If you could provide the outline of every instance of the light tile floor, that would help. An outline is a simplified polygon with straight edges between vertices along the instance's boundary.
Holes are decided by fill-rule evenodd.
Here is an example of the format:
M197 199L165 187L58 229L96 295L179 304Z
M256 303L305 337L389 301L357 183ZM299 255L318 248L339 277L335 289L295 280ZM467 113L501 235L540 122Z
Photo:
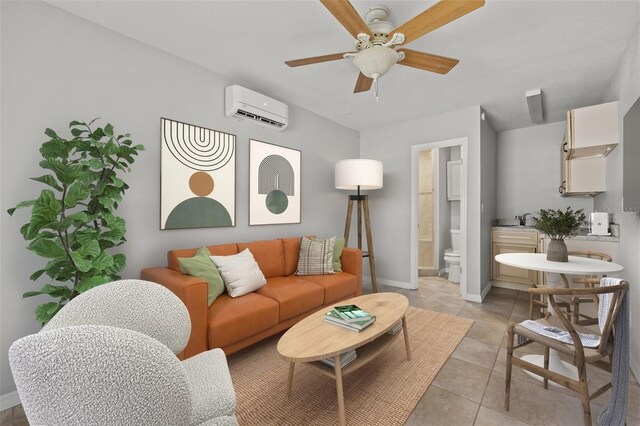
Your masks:
M407 295L411 306L437 311L473 319L475 323L429 387L409 418L406 425L535 425L583 425L581 402L575 392L551 386L546 391L541 384L516 367L513 367L510 412L503 409L506 356L506 329L509 321L519 322L529 318L529 293L497 288L492 288L483 303L468 302L459 297L459 286L437 277L424 277L419 279L419 288L415 290L406 290L380 285L378 291L394 291ZM627 425L640 425L640 387L630 373L629 405L627 420ZM588 367L588 375L593 391L607 382L609 374L596 368ZM592 418L594 426L600 412L610 397L610 392L606 392L591 402ZM516 351L516 355L533 352L542 353L542 347L532 344Z
M528 318L528 293L511 290L493 288L482 303L465 302L459 295L459 286L437 277L424 277L419 279L419 288L415 290L406 290L379 285L379 291L399 292L407 296L412 306L474 319L475 323L425 393L406 423L407 426L422 425L446 425L450 426L481 425L493 426L504 425L583 425L581 403L575 393L565 389L550 386L546 391L541 384L528 376L519 368L513 368L510 412L503 410L506 351L506 328L509 321L519 322ZM640 425L640 387L631 374L627 425ZM0 412L0 426L23 426L28 424L21 406ZM608 374L596 368L589 368L588 375L593 389L604 384ZM593 425L610 395L610 391L591 402ZM517 356L530 350L541 353L541 347L528 346L515 352Z

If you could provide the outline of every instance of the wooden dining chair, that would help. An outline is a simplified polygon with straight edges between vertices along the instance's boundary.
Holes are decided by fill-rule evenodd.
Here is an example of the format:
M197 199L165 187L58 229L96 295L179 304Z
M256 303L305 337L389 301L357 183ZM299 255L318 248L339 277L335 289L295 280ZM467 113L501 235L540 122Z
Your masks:
M560 306L565 305L571 314L572 322L579 325L593 325L598 323L597 317L593 317L580 312L580 304L594 304L594 297L568 296L560 296L556 298ZM566 288L573 287L581 287L590 288L599 285L601 277L595 274L588 274L583 276L573 277L570 282L565 279L564 282ZM601 252L583 251L569 251L568 255L595 259L610 262L612 261L612 257L607 254Z
M628 282L622 281L619 285L583 288L530 288L529 292L535 295L543 295L547 297L555 315L534 321L544 326L565 330L571 335L573 343L568 344L532 331L520 324L508 323L508 337L505 392L505 410L509 412L509 406L512 366L520 367L543 378L543 386L546 390L549 380L579 393L583 408L585 425L591 425L590 401L607 391L612 386L610 382L589 395L586 365L590 364L610 372L613 352L613 324L628 288ZM596 297L596 306L604 293L611 293L611 300L605 321L600 334L600 341L598 346L594 348L584 347L577 333L596 334L592 329L588 329L572 323L558 305L556 296ZM578 372L578 380L560 374L549 369L549 349L554 349L559 352L570 356ZM513 356L513 350L525 346L534 342L541 343L544 347L543 367L536 365ZM522 336L526 340L522 343L514 346L514 335ZM602 360L609 358L608 363Z

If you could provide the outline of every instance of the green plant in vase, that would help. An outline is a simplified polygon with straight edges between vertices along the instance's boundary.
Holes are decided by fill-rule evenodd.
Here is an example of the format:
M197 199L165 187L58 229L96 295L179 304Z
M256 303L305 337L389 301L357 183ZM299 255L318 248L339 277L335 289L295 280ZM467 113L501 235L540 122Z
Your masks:
M27 249L48 260L46 265L32 274L30 279L35 281L46 275L48 282L38 291L27 291L22 297L47 295L56 300L36 306L35 314L37 321L45 324L72 298L94 287L120 278L118 274L125 268L126 257L121 253L111 253L112 249L125 243L126 225L124 219L114 214L128 186L118 175L129 171L139 152L145 149L142 145L134 145L129 134L116 135L111 124L93 128L96 119L88 123L73 121L69 124L72 139L65 139L51 129L46 129L45 133L50 139L42 144L40 151L43 158L39 165L46 171L44 175L32 179L47 186L36 199L21 202L7 211L12 216L17 209L31 207L30 220L20 228L20 232L29 243Z
M567 248L564 239L577 234L580 227L584 222L586 217L582 208L574 212L569 206L565 210L543 209L539 210L539 217L535 218L535 228L542 233L547 235L551 240L547 250L547 260L553 261L564 262L568 262Z

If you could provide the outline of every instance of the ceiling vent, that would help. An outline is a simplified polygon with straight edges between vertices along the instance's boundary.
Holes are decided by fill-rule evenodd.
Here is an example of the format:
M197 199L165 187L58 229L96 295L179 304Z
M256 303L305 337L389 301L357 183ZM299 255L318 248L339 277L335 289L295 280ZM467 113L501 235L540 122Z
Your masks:
M526 96L530 117L532 123L539 123L543 121L542 98L542 94L541 89L534 89L536 90L527 91Z

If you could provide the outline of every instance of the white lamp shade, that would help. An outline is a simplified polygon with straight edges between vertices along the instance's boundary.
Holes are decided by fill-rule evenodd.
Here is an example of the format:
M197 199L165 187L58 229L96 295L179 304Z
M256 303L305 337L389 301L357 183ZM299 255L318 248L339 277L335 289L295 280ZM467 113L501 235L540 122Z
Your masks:
M368 159L349 159L338 161L335 165L335 185L336 189L351 190L357 189L368 190L379 189L383 187L383 165L381 161Z

